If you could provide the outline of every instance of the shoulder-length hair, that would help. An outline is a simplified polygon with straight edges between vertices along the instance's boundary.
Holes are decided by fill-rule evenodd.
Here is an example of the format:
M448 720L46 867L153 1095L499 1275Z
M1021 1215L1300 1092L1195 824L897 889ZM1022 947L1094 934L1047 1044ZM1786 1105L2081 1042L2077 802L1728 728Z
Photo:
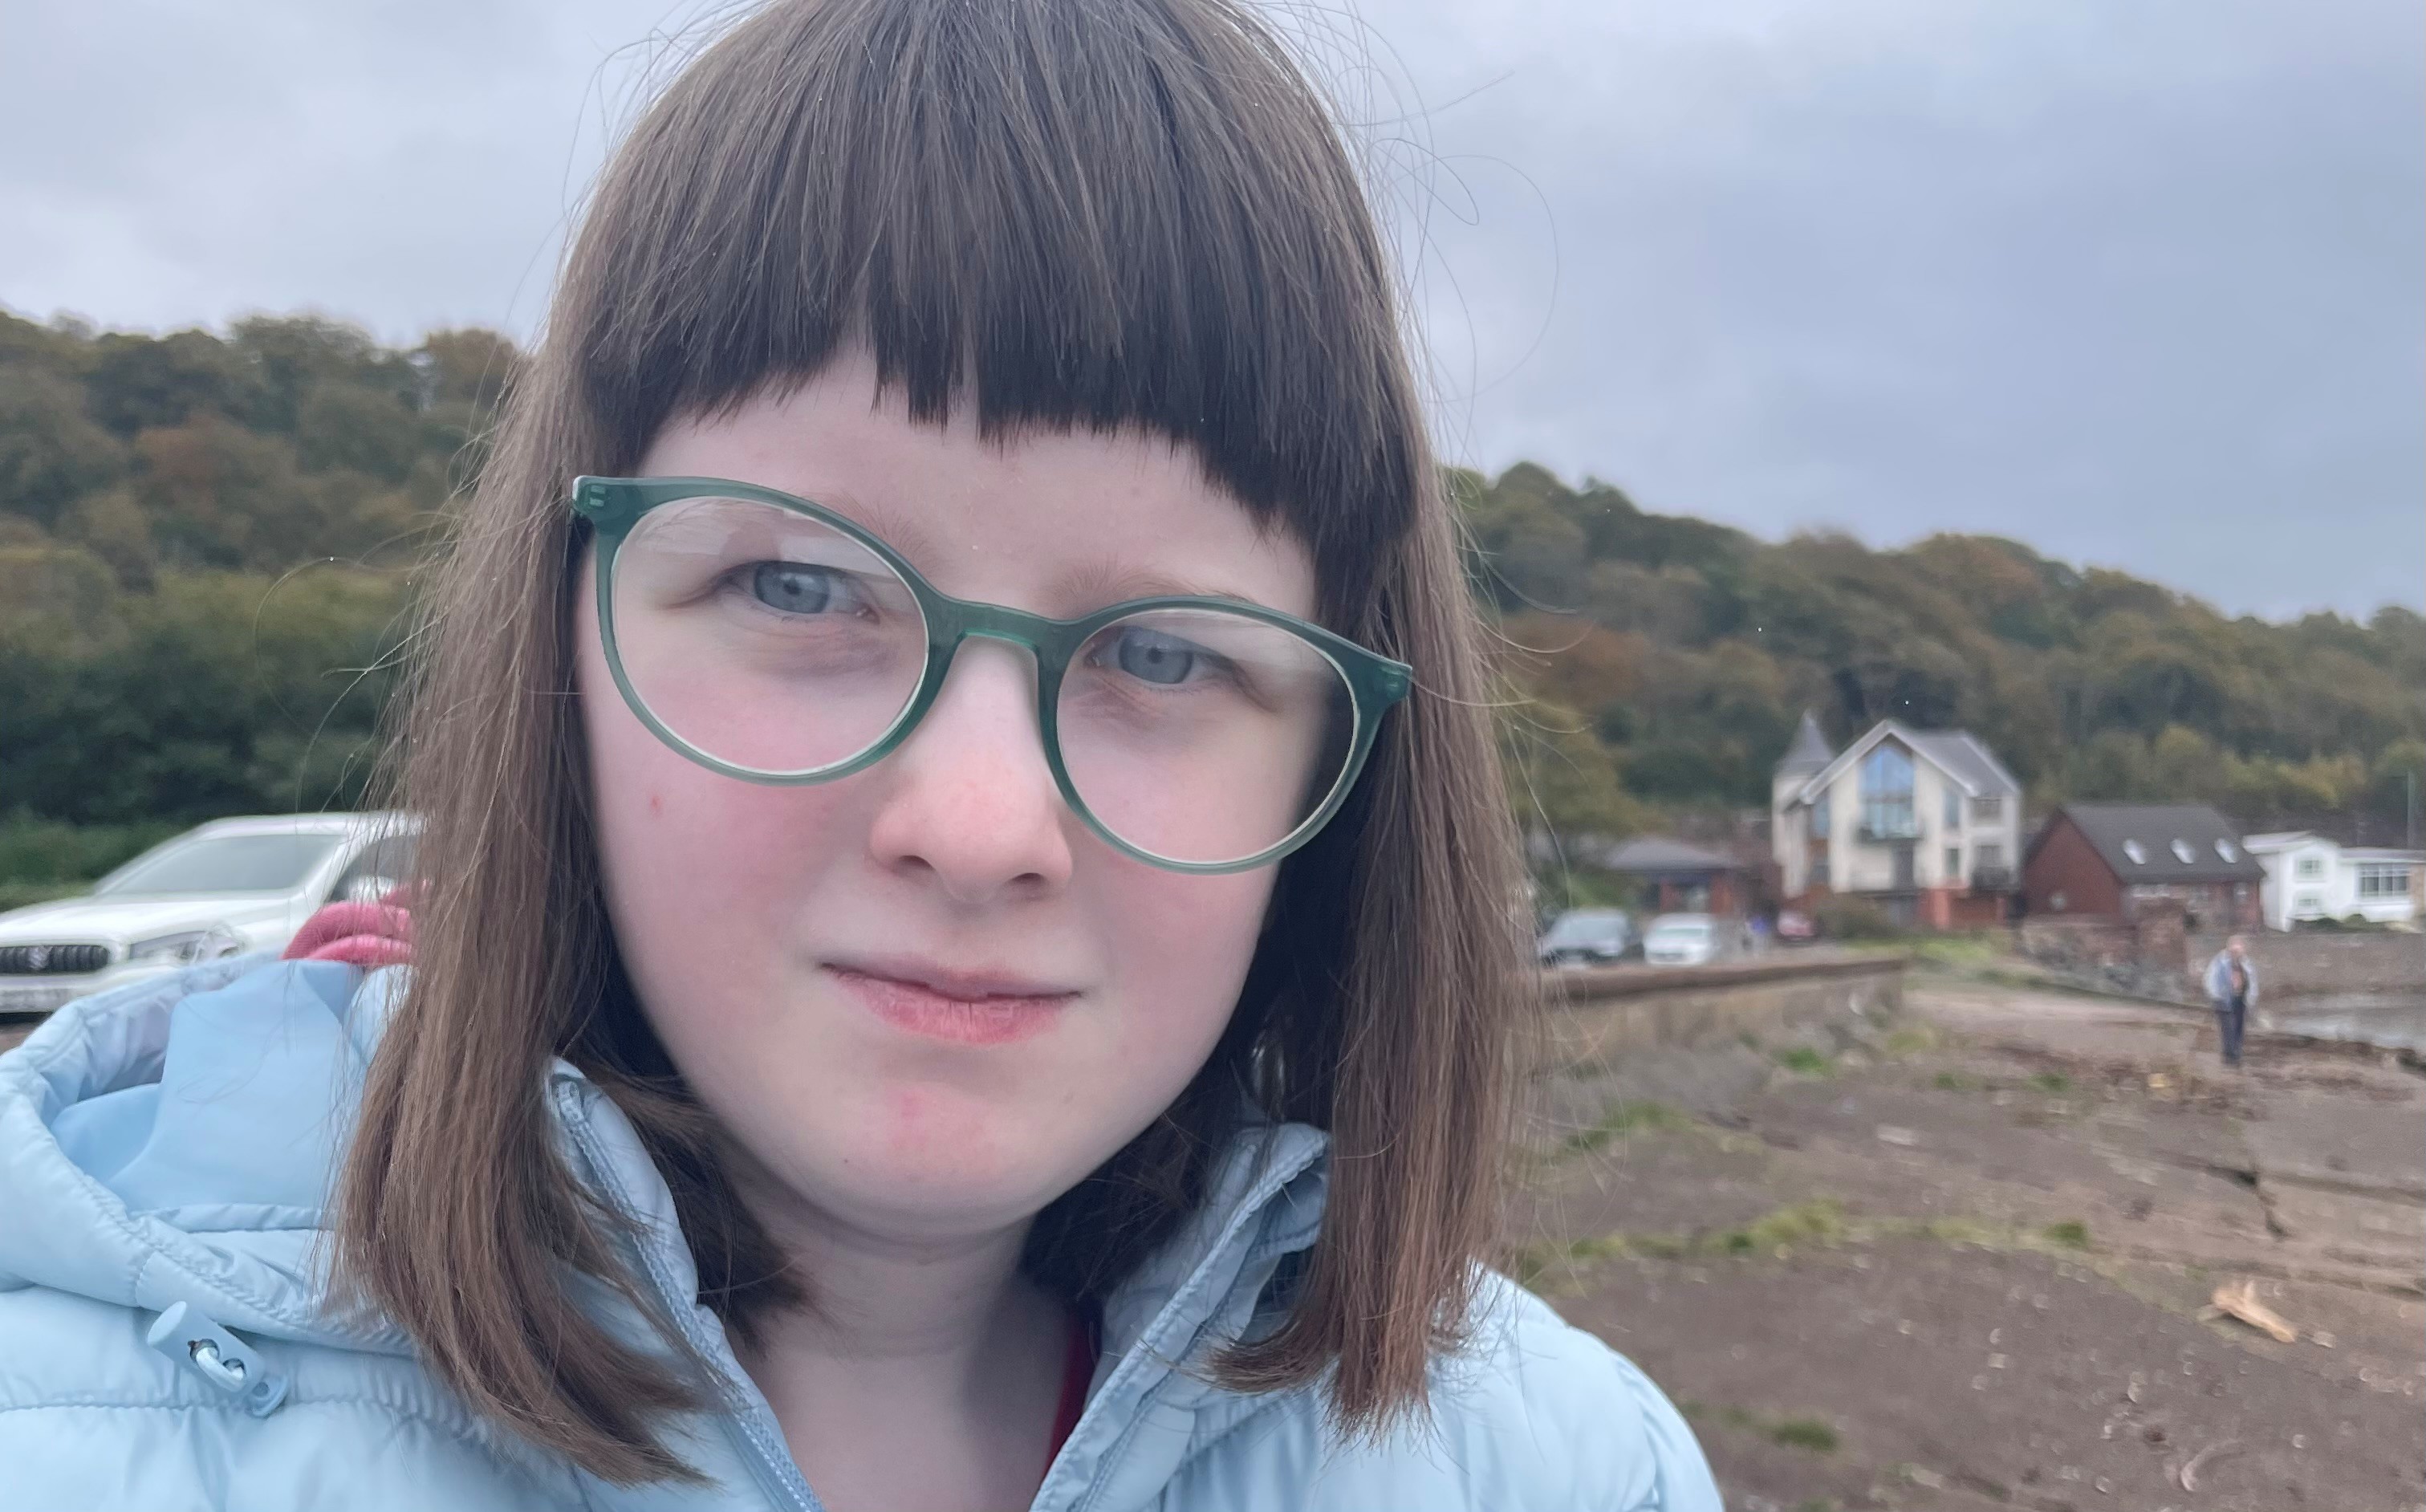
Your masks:
M585 539L565 505L574 476L629 472L664 424L801 384L846 350L865 350L921 422L969 405L988 436L1038 429L1151 432L1182 444L1252 515L1310 549L1325 624L1415 668L1418 691L1390 717L1351 805L1280 871L1270 919L1227 1033L1194 1082L1151 1129L1039 1217L1026 1257L1032 1274L1078 1301L1108 1293L1189 1212L1243 1103L1331 1134L1328 1213L1281 1325L1218 1357L1219 1380L1255 1392L1327 1381L1334 1424L1377 1433L1423 1405L1428 1356L1461 1337L1497 1227L1511 1031L1522 1003L1514 851L1489 722L1480 635L1400 331L1392 271L1340 137L1285 48L1238 0L782 0L708 47L647 111L612 159L566 262L542 337L517 382L490 462L430 586L397 757L402 803L425 815L413 976L375 1059L338 1194L334 1245L340 1286L411 1332L435 1374L477 1407L611 1481L692 1475L658 1439L663 1414L716 1400L697 1360L632 1352L583 1310L571 1282L584 1273L641 1300L617 1256L618 1217L587 1196L552 1142L542 1083L551 1056L584 1068L627 1109L670 1182L707 1302L738 1335L803 1296L720 1166L712 1127L637 1012L603 904L571 650Z

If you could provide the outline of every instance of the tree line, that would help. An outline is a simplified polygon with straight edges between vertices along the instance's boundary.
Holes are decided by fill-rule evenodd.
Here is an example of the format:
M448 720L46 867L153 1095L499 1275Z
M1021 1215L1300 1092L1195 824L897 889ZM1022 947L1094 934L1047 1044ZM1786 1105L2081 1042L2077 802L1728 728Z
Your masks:
M1841 534L1768 542L1701 520L1645 512L1617 488L1519 464L1495 479L1459 470L1448 480L1473 543L1473 589L1496 624L1512 705L1505 723L1514 800L1534 829L1614 836L1700 813L1766 805L1769 771L1808 707L1841 742L1880 717L1977 730L2028 784L2035 809L2067 797L2208 798L2253 829L2285 821L2393 833L2410 774L2426 768L2426 618L2388 607L2363 623L2323 613L2286 625L2224 615L2197 600L2114 571L2073 568L2008 540L1943 534L1904 549L1873 550ZM109 825L133 837L226 813L346 805L361 800L407 627L413 568L444 545L451 502L477 474L489 424L519 362L511 342L487 330L437 331L408 350L320 317L263 317L158 336L0 315L0 824L56 837ZM91 847L44 840L42 854L90 855Z
M1808 534L1773 544L1703 520L1647 512L1608 483L1570 487L1539 467L1520 463L1496 479L1453 474L1476 545L1476 588L1498 614L1509 677L1524 694L1508 740L1530 789L1518 799L1550 831L1622 833L1659 821L1663 810L1767 805L1771 770L1807 707L1839 747L1884 717L1919 728L1968 728L1987 741L2023 782L2034 816L2065 800L2209 801L2246 831L2305 826L2379 844L2402 834L2409 785L2426 772L2426 616L2389 605L2361 623L2328 612L2282 623L2224 614L2198 599L2117 571L2066 565L2009 539L1941 533L1905 548L1877 551L1844 534Z

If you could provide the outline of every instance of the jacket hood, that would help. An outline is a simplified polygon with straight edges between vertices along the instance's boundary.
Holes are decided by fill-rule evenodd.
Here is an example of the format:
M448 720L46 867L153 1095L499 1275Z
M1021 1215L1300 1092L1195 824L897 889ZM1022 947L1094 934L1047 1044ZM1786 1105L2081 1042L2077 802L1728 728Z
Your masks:
M0 1061L0 1288L50 1288L151 1314L183 1302L239 1334L352 1351L411 1356L412 1341L390 1323L329 1316L325 1214L331 1179L351 1130L365 1069L407 968L361 969L345 964L251 957L225 961L68 1005ZM1270 1285L1284 1257L1311 1245L1320 1224L1326 1137L1308 1126L1258 1124L1243 1131L1218 1163L1205 1204L1104 1303L1102 1359L1085 1414L1037 1504L1087 1493L1090 1507L1145 1505L1173 1470L1254 1409L1193 1369L1222 1344L1277 1319ZM559 1138L576 1176L638 1224L627 1260L700 1355L724 1371L731 1390L724 1423L694 1423L684 1432L716 1478L752 1480L773 1506L817 1506L774 1434L771 1414L731 1354L720 1322L697 1298L696 1274L666 1186L622 1112L574 1066L556 1062L546 1090ZM627 1331L636 1320L610 1305L609 1325Z
M325 1273L318 1248L328 1188L392 982L339 965L299 963L268 970L259 956L229 960L64 1007L0 1064L0 1207L12 1220L0 1227L0 1290L34 1284L153 1312L185 1301L226 1325L273 1339L392 1353L408 1350L393 1326L348 1325L324 1317Z

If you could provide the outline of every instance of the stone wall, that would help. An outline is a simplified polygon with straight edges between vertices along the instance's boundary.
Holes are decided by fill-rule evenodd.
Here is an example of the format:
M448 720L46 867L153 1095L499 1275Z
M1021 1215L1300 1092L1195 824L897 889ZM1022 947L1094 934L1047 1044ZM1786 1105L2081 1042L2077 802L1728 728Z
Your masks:
M2178 901L2159 899L2143 904L2131 919L2046 917L2028 917L2016 930L2015 946L2020 953L2059 980L2090 990L2181 1002L2199 1001L2183 908Z
M2305 930L2291 933L2246 932L2243 936L2257 966L2263 997L2270 1001L2285 999L2405 992L2426 993L2426 935L2413 934ZM2197 970L2222 947L2226 935L2204 932L2191 937L2187 945L2189 964Z
M1813 949L1780 951L1761 958L1693 967L1613 967L1552 973L1544 980L1552 996L1546 1052L1552 1064L1577 1069L1609 1065L1625 1056L1646 1050L1738 1045L1746 1034L1760 1037L1836 1020L1883 1018L1900 1010L1906 962L1901 955Z

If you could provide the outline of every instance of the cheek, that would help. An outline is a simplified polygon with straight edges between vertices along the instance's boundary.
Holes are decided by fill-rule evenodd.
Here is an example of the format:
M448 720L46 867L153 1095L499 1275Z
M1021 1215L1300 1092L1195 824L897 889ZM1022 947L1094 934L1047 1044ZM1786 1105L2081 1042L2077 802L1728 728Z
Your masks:
M1164 1081L1177 1072L1173 1093L1191 1077L1228 1022L1254 951L1271 886L1270 869L1234 876L1181 876L1124 861L1104 887L1096 913L1113 953L1124 1011L1117 1036L1120 1053L1157 1062Z
M834 856L849 796L834 789L780 789L732 780L691 762L659 740L633 715L607 675L592 632L584 636L580 664L593 822L609 909L621 954L654 1018L658 1005L699 1003L702 994L678 990L681 983L716 979L745 986L775 969L784 917L813 886L821 858ZM747 992L720 997L748 1001Z

